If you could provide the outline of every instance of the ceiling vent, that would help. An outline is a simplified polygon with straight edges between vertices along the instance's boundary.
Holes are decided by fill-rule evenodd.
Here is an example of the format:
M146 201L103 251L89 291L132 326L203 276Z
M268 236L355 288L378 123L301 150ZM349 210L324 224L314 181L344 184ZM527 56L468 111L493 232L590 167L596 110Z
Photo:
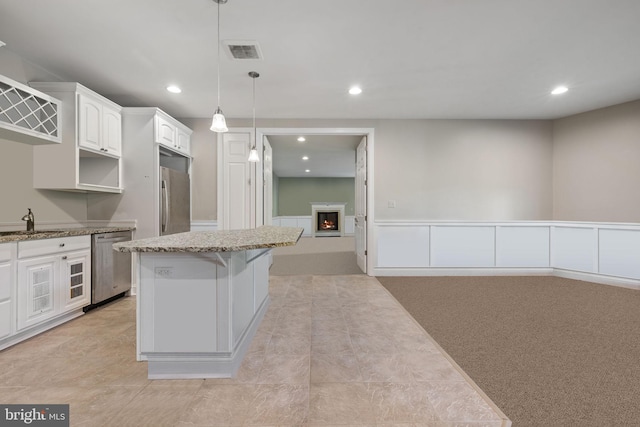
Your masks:
M257 42L253 41L226 41L223 43L227 46L227 51L230 55L232 59L239 60L251 59L256 60L264 59L263 58L260 48Z

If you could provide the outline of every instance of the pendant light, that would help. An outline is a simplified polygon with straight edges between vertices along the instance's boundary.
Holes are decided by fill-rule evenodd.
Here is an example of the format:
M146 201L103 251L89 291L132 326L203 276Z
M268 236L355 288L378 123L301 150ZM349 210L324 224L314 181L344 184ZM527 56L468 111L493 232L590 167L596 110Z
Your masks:
M258 162L260 161L258 153L256 147L256 141L257 137L256 133L255 116L256 116L255 111L255 79L259 77L259 73L255 72L256 71L252 71L247 74L253 79L253 125L254 143L250 151L248 162Z
M210 130L217 132L227 132L226 120L220 107L220 57L219 53L220 37L220 4L225 4L228 0L213 0L218 4L217 9L217 41L216 45L217 51L217 94L218 106L214 113Z

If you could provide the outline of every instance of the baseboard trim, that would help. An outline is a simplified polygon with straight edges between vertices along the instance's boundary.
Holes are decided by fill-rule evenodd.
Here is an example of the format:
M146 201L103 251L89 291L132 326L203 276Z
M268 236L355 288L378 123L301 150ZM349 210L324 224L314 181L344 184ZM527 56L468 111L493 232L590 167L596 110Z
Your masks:
M373 275L376 276L523 276L536 275L547 276L553 274L553 268L374 268Z
M554 269L553 275L559 277L590 282L607 285L627 288L631 289L640 290L640 280L630 279L591 273L559 269Z

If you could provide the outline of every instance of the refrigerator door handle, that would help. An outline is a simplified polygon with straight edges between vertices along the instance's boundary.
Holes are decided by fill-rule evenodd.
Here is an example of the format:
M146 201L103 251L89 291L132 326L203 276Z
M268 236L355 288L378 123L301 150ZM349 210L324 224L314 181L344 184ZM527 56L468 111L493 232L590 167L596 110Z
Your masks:
M168 221L169 223L169 197L167 185L167 181L162 179L162 195L164 202L162 207L161 222L161 230L163 233L166 232Z

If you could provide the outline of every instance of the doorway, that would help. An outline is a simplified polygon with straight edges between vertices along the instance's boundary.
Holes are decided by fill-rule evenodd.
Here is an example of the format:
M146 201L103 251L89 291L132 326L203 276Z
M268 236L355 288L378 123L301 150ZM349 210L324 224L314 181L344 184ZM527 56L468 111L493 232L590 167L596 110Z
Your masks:
M373 160L374 132L373 128L257 128L256 132L257 148L265 161L257 165L258 170L256 174L256 188L264 191L256 191L256 225L268 225L272 219L273 193L273 168L274 152L269 140L282 136L295 137L302 136L306 138L323 136L329 138L343 136L357 137L357 146L353 147L352 161L354 168L353 176L355 183L354 230L353 236L357 263L362 272L374 271L368 265L370 261L367 257L369 244L367 237L370 233L370 229L373 222ZM307 145L309 153L313 153L314 149L320 149L328 147L314 147Z

